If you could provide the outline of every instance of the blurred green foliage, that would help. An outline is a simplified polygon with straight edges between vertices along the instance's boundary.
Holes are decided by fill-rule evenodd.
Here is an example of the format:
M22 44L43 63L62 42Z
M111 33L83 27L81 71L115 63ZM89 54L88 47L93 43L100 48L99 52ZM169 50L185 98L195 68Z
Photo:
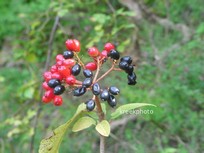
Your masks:
M40 87L42 80L41 76L46 58L48 47L48 42L54 21L56 15L60 16L60 23L54 38L52 59L50 65L54 64L54 56L65 49L64 43L67 38L76 38L80 40L82 44L82 51L80 55L84 61L89 60L85 54L87 47L94 45L98 46L101 51L103 48L103 44L108 41L118 44L118 49L122 55L127 53L136 56L136 52L132 52L128 51L135 42L131 40L137 32L139 36L139 42L141 50L140 64L137 66L138 84L134 87L127 86L125 74L114 73L104 81L116 84L121 90L121 94L118 99L118 104L123 104L131 102L138 102L151 103L157 105L157 108L151 108L155 114L138 116L138 120L127 124L124 131L117 129L112 133L116 136L107 139L107 149L114 153L114 146L118 146L121 153L125 152L154 153L183 153L200 152L204 150L203 121L204 115L203 111L204 93L204 73L203 69L204 61L203 45L204 37L204 13L203 9L204 3L202 0L187 0L173 1L147 0L141 1L154 13L162 17L166 17L173 22L185 24L191 28L194 32L191 40L170 52L162 61L162 65L157 63L155 59L155 52L149 37L153 32L153 41L158 51L157 55L160 57L165 54L167 49L172 47L172 45L182 39L182 35L177 31L172 30L168 31L163 27L144 18L140 23L135 23L133 19L134 13L130 11L124 6L116 0L109 2L105 0L100 1L96 0L86 1L78 0L74 1L58 0L59 1L39 0L9 0L0 2L0 85L1 89L0 98L1 103L0 108L0 152L28 152L30 145L30 140L33 133L34 118L37 112L38 106L40 102ZM76 107L83 99L73 99L71 95L65 95L66 100L63 106L59 108L49 105L43 105L37 128L35 140L35 152L37 152L40 141L53 129L64 122L72 116L75 111ZM92 128L79 133L70 133L65 138L61 148L61 152L92 152L92 143L97 142L97 135Z

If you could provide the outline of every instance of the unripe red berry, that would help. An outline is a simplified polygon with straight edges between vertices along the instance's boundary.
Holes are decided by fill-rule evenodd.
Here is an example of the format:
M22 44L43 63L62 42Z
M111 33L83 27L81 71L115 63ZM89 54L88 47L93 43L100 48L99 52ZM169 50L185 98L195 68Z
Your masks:
M68 68L72 68L76 63L77 62L73 59L67 59L63 61L63 65L67 67Z
M71 74L70 69L63 65L63 66L58 67L58 72L64 77L66 77L70 75Z
M97 68L97 64L94 62L90 62L86 64L85 68L91 70L91 71L95 71Z
M66 83L69 85L74 85L76 81L76 78L72 75L68 76L66 79Z
M61 96L55 96L54 99L53 104L56 106L61 106L63 102L63 100Z
M56 62L59 61L63 61L64 59L63 55L62 54L58 54L56 57Z
M89 56L94 57L96 57L100 55L100 54L99 50L95 47L92 47L88 49L88 52Z
M106 58L108 56L108 52L105 50L103 50L100 55L101 58Z
M47 103L51 102L53 100L51 99L50 99L45 96L42 97L42 102Z
M108 52L109 52L113 49L115 49L115 46L111 43L107 43L104 45L104 49Z
M62 75L59 74L61 73L56 72L52 74L52 78L57 79L61 81L63 79Z
M54 73L58 71L57 68L56 64L55 66L54 64L52 67L51 65L50 72L53 73Z
M55 97L53 89L49 90L47 90L44 94L44 96L48 98L49 99L53 99Z
M47 83L48 82L43 82L42 86L44 90L50 90L53 89L49 87Z
M49 71L47 71L43 73L43 76L45 81L49 81L52 77L52 73Z
M63 61L57 61L56 64L57 68L58 67L63 65Z
M78 40L74 39L68 39L65 43L67 49L71 51L78 52L80 52L80 42Z

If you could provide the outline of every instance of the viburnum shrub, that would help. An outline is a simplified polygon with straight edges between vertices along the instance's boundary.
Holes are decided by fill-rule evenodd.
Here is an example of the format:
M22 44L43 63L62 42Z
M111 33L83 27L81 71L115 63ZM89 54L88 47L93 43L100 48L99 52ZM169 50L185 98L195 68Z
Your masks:
M52 103L56 106L61 106L63 103L63 97L61 95L67 91L77 98L83 95L89 91L93 96L85 100L80 98L81 103L78 108L74 116L64 124L54 130L54 134L50 137L42 141L40 147L39 152L46 153L57 153L59 149L60 144L65 131L71 127L73 132L77 132L87 128L94 124L96 130L100 135L100 152L103 153L105 152L105 143L104 139L109 136L110 132L110 126L109 121L118 117L123 114L124 111L128 111L140 107L149 105L151 104L137 103L132 103L120 106L113 112L111 112L111 118L106 118L106 104L113 108L115 108L117 104L116 96L119 95L120 91L118 87L111 82L106 85L99 84L101 80L108 76L108 74L115 71L120 71L117 73L126 73L127 77L127 85L135 85L137 77L134 71L134 65L132 62L132 58L129 56L120 57L120 54L112 43L109 42L104 45L104 49L101 53L98 48L94 47L88 48L87 52L90 57L90 62L84 64L78 55L81 49L79 40L73 39L68 39L65 43L67 50L60 54L56 55L55 64L50 67L50 70L43 73L44 81L42 84L42 86L45 91L41 101L44 103ZM111 63L109 69L103 74L99 75L102 68L106 63ZM98 119L96 119L93 113L97 113ZM84 76L82 80L80 76Z

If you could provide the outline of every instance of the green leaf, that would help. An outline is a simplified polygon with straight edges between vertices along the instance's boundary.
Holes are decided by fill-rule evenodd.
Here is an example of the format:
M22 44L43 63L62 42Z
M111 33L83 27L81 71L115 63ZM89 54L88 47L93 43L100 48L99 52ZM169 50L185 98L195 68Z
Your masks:
M96 125L95 129L102 135L106 137L108 137L110 133L110 125L108 121L106 120L104 120L102 121Z
M82 103L78 108L74 116L64 124L60 126L54 130L52 135L48 138L42 140L40 144L39 151L39 153L58 153L60 145L62 141L64 135L67 130L72 124L75 120L79 118L83 113L84 112L86 112L85 109L84 103Z
M83 117L79 119L78 120L74 125L72 129L73 132L77 132L90 127L90 126L94 124L95 126L96 122L96 121L90 117L86 116L88 117Z
M114 119L118 117L123 114L125 113L123 112L127 112L134 109L141 107L148 106L152 106L156 107L156 106L152 104L142 103L128 103L130 104L123 105L119 107L115 110L116 111L111 114L111 118Z

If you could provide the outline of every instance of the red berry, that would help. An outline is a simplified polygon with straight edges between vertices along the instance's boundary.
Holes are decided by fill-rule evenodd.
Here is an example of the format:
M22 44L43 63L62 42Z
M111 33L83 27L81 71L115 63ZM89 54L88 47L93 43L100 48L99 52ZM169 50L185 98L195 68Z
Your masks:
M88 49L88 52L89 56L94 57L95 57L99 56L100 52L99 51L96 47L92 47Z
M67 67L68 68L72 68L76 63L77 62L73 59L67 59L63 61L63 65Z
M107 43L104 45L104 49L108 52L109 52L113 49L115 49L115 46L111 43Z
M65 43L67 49L71 51L80 52L80 42L78 40L74 39L68 39Z
M63 65L63 61L59 60L60 61L56 61L56 66L58 67Z
M49 99L53 99L55 97L54 92L52 89L51 90L47 90L44 94L45 97Z
M68 76L66 79L66 83L69 85L74 85L76 81L76 78L72 75Z
M58 66L54 65L53 66L52 65L50 69L51 73L53 73L57 72L57 67Z
M52 99L46 98L48 97L44 96L42 98L42 102L47 103L51 102Z
M43 76L45 81L49 81L52 77L52 73L49 71L47 71L43 73Z
M100 59L102 59L107 58L108 52L105 50L103 50L100 55Z
M61 81L63 79L62 75L59 75L61 74L56 72L52 74L52 78L57 79Z
M97 64L94 62L90 62L86 64L85 68L91 70L91 71L95 71L97 68Z
M63 101L62 97L60 96L55 96L54 99L54 104L55 106L59 106L62 105Z
M63 61L64 59L63 55L62 54L58 54L56 57L56 62L59 61Z
M63 65L63 66L58 67L58 72L64 77L66 77L70 75L71 74L70 69Z
M43 82L42 86L44 90L50 90L53 89L49 87L47 83L48 82Z

